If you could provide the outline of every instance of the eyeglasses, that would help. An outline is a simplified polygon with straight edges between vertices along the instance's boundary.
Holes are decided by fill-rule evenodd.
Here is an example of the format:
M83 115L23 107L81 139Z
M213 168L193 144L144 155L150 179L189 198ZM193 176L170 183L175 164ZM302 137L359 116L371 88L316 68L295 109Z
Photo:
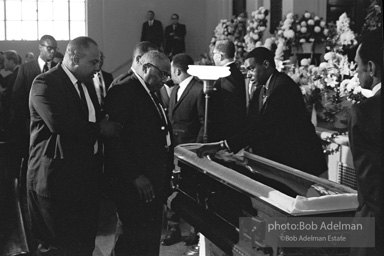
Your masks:
M162 79L164 80L166 79L167 81L170 77L170 74L167 72L161 70L157 67L154 65L150 63L145 63L153 67L158 70L161 74L162 75Z
M58 47L54 47L42 44L40 45L46 47L48 51L53 51L51 50L57 51L60 49Z

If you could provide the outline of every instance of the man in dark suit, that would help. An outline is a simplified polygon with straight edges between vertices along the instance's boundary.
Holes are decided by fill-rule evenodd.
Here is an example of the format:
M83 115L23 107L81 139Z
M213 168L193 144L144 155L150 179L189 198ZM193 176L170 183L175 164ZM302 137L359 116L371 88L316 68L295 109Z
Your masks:
M104 63L104 55L102 51L100 51L100 71L96 72L93 78L93 84L94 84L98 99L100 105L103 112L104 101L108 89L113 81L113 78L112 74L102 70L102 67Z
M367 232L364 238L359 237L360 242L375 240L375 247L368 248L364 247L358 248L351 248L350 256L371 255L384 255L383 238L383 207L382 200L383 192L382 179L383 175L382 162L383 158L382 137L382 131L381 126L382 122L381 99L381 84L383 72L383 38L381 29L366 34L357 50L355 59L360 84L363 88L372 90L373 97L362 100L360 103L353 105L349 122L349 141L356 175L359 206L355 215L355 221L359 223L359 217L368 217L375 218L375 237L369 236L373 233Z
M189 55L183 54L178 54L173 57L171 65L171 77L175 85L170 97L170 100L168 116L172 126L175 145L187 143L203 142L204 122L205 107L204 100L203 86L202 82L187 73L188 65L194 65L193 59ZM176 243L181 240L181 231L179 226L180 218L177 214L168 209L167 214L169 233L162 239L162 244L168 246ZM195 237L193 231L190 236L191 240ZM192 242L187 240L186 244L190 246Z
M158 91L169 78L170 64L168 57L159 51L150 51L141 57L140 61L141 65L133 70L134 74L118 81L107 93L105 108L111 119L124 125L120 141L112 142L106 147L106 169L114 183L117 210L124 229L116 244L115 251L116 255L159 255L162 220L163 203L169 193L173 159L173 146L171 142L171 127L157 97L154 93Z
M229 66L231 74L228 76L217 80L214 85L215 90L212 94L212 107L209 115L216 118L211 120L212 122L209 135L210 141L220 140L232 136L241 130L244 126L246 114L246 93L244 77L236 65L234 60L235 54L235 44L231 41L218 41L213 50L213 59L216 66Z
M39 42L39 48L40 54L38 58L30 62L22 64L19 69L17 77L14 84L12 96L12 109L13 115L10 120L8 138L16 140L17 151L19 155L16 166L20 166L21 160L24 158L21 181L23 184L26 168L26 164L28 157L30 116L29 114L28 101L30 90L33 80L40 74L47 71L57 64L52 62L53 56L57 49L57 42L51 35L43 35Z
M142 28L141 37L140 41L148 41L156 45L158 47L157 48L161 49L163 44L163 27L161 21L157 20L154 19L155 15L155 13L151 10L147 12L147 16L148 20L147 21L143 23Z
M119 125L101 116L96 94L91 82L93 75L99 68L99 50L95 41L87 37L78 37L69 42L63 62L49 71L40 75L34 80L31 90L29 104L31 116L31 130L30 155L27 175L28 205L32 223L32 232L40 243L36 251L37 255L92 255L94 248L98 217L99 201L99 180L101 172L100 167L99 153L100 145L97 138L116 137L121 129Z
M236 152L247 146L251 146L253 153L272 160L314 175L320 175L327 171L327 166L325 157L323 154L320 138L316 135L315 129L307 115L302 95L299 88L292 79L283 73L278 72L275 67L274 57L273 53L266 48L262 47L258 47L247 54L244 65L251 74L259 86L256 90L254 95L250 104L250 109L247 120L247 126L244 130L225 140L220 142L202 146L198 151L199 156L216 152L222 149L227 149Z
M172 22L172 24L166 27L165 30L165 45L164 50L165 54L169 56L171 58L175 55L179 53L184 53L185 51L185 44L186 26L183 24L181 24L177 21L179 21L179 15L177 14L172 14L171 18Z

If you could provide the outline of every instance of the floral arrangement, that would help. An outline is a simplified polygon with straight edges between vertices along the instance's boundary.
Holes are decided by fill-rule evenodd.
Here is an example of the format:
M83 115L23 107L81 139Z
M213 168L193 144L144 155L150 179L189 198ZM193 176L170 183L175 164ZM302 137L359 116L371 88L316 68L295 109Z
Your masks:
M214 35L211 40L210 44L210 48L213 48L215 45L216 41L227 40L234 41L234 29L235 25L233 20L228 21L227 19L222 19L218 24L215 29L214 31Z
M234 42L236 49L235 55L235 59L240 63L243 63L246 53L246 49L245 36L247 31L246 27L247 19L245 14L241 13L237 18L234 18Z
M370 90L366 90L361 87L358 78L357 73L350 79L347 79L343 80L340 84L340 93L344 96L354 104L358 103L365 98L370 97L372 92Z
M378 2L377 0L370 0L371 3L369 7L368 6L367 14L365 18L365 22L363 26L361 34L364 34L369 31L374 30L380 27L382 27L382 21L383 19L381 7Z
M285 20L280 22L280 24L275 33L275 37L279 43L283 43L285 48L288 48L292 46L294 42L295 34L294 28L296 25L297 16L293 15L293 13L288 13L285 18Z
M326 121L333 122L337 115L344 115L348 113L352 104L352 100L347 100L350 98L350 94L346 92L345 87L346 83L344 80L353 78L355 74L355 65L353 62L349 62L347 56L336 52L329 52L324 55L325 62L321 63L319 67L319 75L314 78L314 82L319 88L323 87L323 109L320 116Z
M345 54L348 50L356 46L357 46L357 42L355 33L350 29L350 19L345 12L339 18L336 23L336 25L331 23L329 27L329 33L326 42L326 49L329 51L333 51Z
M267 17L269 14L269 10L268 10L263 7L261 7L257 10L252 12L251 17L247 22L247 27L246 29L247 33L244 38L245 41L246 51L249 52L254 49L254 48L262 45L261 42L264 32L267 27Z
M309 43L324 43L327 37L328 31L325 20L324 19L312 14L309 12L305 12L301 18L297 21L295 31L295 38L296 44Z

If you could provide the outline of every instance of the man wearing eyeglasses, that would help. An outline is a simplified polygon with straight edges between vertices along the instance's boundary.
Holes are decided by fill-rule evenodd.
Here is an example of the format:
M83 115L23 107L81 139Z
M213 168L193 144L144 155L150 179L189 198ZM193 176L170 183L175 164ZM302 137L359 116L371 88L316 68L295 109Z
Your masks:
M20 166L22 158L24 158L22 169L23 176L21 181L25 180L24 176L26 171L26 166L28 158L29 138L29 127L30 119L28 103L29 98L29 94L33 80L40 74L47 71L58 64L53 62L52 61L54 54L58 49L57 42L53 36L49 35L43 35L39 42L39 49L40 53L38 58L30 62L22 64L20 67L14 84L12 96L12 106L13 116L11 117L8 138L16 140L17 154L19 154L16 166Z
M111 141L107 143L105 151L106 157L106 172L112 179L117 209L120 218L123 224L123 234L119 237L115 249L116 256L123 255L159 255L162 220L163 203L169 194L169 188L173 162L173 144L171 140L172 130L164 110L155 94L170 77L170 61L166 55L157 51L149 51L140 58L140 64L133 70L133 75L116 79L113 87L109 89L105 102L105 109L111 120L121 123L123 127L120 141Z

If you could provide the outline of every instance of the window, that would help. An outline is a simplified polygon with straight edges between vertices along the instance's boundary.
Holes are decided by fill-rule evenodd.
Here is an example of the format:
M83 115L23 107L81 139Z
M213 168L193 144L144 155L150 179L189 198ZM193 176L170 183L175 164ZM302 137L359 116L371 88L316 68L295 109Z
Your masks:
M79 36L84 36L86 31L86 0L0 0L0 40L39 40L43 35L48 34L54 36L56 40L69 40Z

